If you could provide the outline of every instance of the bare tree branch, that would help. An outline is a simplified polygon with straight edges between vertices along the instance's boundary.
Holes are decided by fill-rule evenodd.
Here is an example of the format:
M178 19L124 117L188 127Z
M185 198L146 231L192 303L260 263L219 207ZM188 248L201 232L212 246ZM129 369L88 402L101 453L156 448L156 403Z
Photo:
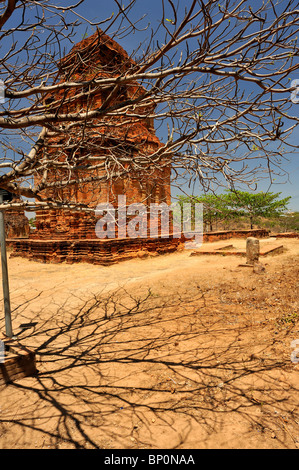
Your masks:
M298 125L299 119L289 98L293 89L289 77L298 70L298 44L299 10L297 1L260 2L257 7L244 0L209 1L190 0L183 6L170 0L161 0L161 13L158 24L150 25L145 16L136 16L137 1L132 0L123 5L116 0L111 11L97 21L84 18L80 9L83 0L73 5L59 6L49 0L22 2L6 0L0 8L1 41L3 52L0 62L0 78L5 84L5 103L0 106L0 127L2 150L0 161L0 186L27 198L34 198L43 207L83 207L74 190L101 193L105 185L128 179L146 186L150 177L161 179L171 170L173 187L197 181L205 191L218 184L233 187L239 184L255 185L259 177L285 173L283 162L296 146L289 138ZM119 44L133 34L142 34L144 38L130 57ZM88 33L77 46L76 32L85 26ZM156 139L154 125L161 140Z

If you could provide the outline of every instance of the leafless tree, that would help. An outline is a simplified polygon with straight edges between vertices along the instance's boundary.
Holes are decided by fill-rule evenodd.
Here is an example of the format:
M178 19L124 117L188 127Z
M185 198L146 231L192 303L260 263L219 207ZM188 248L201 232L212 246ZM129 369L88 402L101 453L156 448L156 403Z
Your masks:
M0 109L0 125L1 131L0 186L22 197L22 202L12 202L15 207L52 207L83 208L76 203L71 189L95 181L99 183L141 174L148 178L151 171L161 171L171 163L173 185L181 186L184 181L191 183L197 180L205 190L219 184L234 187L244 183L254 185L259 177L284 172L282 161L294 148L289 136L299 123L290 96L292 91L291 78L298 67L298 36L299 14L298 2L263 0L254 3L242 0L189 0L181 4L170 0L161 0L158 21L149 24L146 15L140 19L135 12L138 0L127 1L124 5L115 0L111 13L95 22L83 17L81 11L83 0L73 5L60 6L51 0L1 0L0 5L1 46L0 79L4 82L5 100ZM142 39L122 66L109 64L99 68L95 67L85 76L76 73L77 62L68 61L68 52L78 41L78 33L84 26L88 36L93 33L103 38L107 34L126 49L126 38L133 34ZM127 137L129 130L146 121L150 127L154 122L162 144L154 148L138 146L136 157L132 158L132 141ZM94 99L100 94L104 97L99 106ZM130 94L124 94L123 89L131 89ZM116 137L122 134L122 144ZM83 54L79 58L89 61Z

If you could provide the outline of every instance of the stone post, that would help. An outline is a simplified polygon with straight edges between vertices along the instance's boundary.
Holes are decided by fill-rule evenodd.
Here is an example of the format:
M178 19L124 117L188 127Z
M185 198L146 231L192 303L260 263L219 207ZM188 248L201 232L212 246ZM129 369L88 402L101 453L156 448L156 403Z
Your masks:
M247 259L246 264L253 265L259 261L259 255L260 251L259 240L253 237L249 237L246 241L246 253Z

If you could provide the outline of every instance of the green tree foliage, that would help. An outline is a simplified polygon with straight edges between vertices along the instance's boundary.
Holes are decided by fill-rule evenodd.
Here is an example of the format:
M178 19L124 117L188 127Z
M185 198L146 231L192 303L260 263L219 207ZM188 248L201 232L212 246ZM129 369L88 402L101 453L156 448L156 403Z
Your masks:
M288 232L288 231L292 231L299 232L299 212L290 212L292 213L283 214L283 217L281 217L281 223L280 225L282 230Z
M229 191L227 195L226 201L229 207L236 213L243 216L247 216L250 221L250 228L253 228L254 221L260 217L277 217L286 212L289 201L292 197L287 197L283 199L279 199L280 193L263 192L253 193L242 191Z
M287 209L288 204L291 197L287 197L283 199L279 199L280 193L261 192L255 193L251 193L243 191L227 191L226 193L218 195L212 194L207 194L199 196L179 196L179 204L188 203L194 204L197 203L203 203L203 219L205 230L213 231L216 223L226 220L230 220L243 217L248 217L250 221L250 228L253 229L253 225L260 217L267 218L276 218L283 214Z
M203 219L204 227L210 231L214 231L215 223L232 218L237 214L235 210L229 207L228 202L229 199L227 194L216 195L214 194L207 194L200 196L180 196L179 199L180 204L187 203L195 204L196 203L203 203Z

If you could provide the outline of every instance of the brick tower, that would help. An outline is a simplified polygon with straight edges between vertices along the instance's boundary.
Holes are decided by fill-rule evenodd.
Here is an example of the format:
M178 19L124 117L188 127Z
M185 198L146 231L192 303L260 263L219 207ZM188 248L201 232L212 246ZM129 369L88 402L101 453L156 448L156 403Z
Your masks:
M106 107L110 108L127 100L136 100L133 118L132 106L128 112L128 116L114 114L94 119L84 124L74 125L74 131L68 135L51 133L47 141L45 151L57 162L70 162L73 166L72 174L77 183L63 188L55 188L55 182L67 181L68 175L67 169L48 171L47 180L53 184L53 189L47 189L41 194L45 197L54 196L57 200L86 204L93 209L100 203L109 202L116 206L119 195L125 195L127 204L141 202L147 205L153 202L170 204L170 165L164 161L150 162L148 157L162 146L155 133L152 115L154 105L138 106L138 99L146 90L135 81L130 81L114 90L108 80L107 87L97 89L91 85L82 88L82 97L75 96L75 90L59 92L45 98L45 106L52 112L59 108L61 113L77 113L102 109ZM121 46L100 30L78 43L60 63L59 81L89 81L96 77L108 78L129 75L137 67ZM95 239L95 218L93 214L70 211L47 210L36 212L36 229L33 235L34 239ZM92 156L92 162L83 160L85 155ZM43 177L38 173L36 177L36 183ZM105 106L112 92L112 97Z

